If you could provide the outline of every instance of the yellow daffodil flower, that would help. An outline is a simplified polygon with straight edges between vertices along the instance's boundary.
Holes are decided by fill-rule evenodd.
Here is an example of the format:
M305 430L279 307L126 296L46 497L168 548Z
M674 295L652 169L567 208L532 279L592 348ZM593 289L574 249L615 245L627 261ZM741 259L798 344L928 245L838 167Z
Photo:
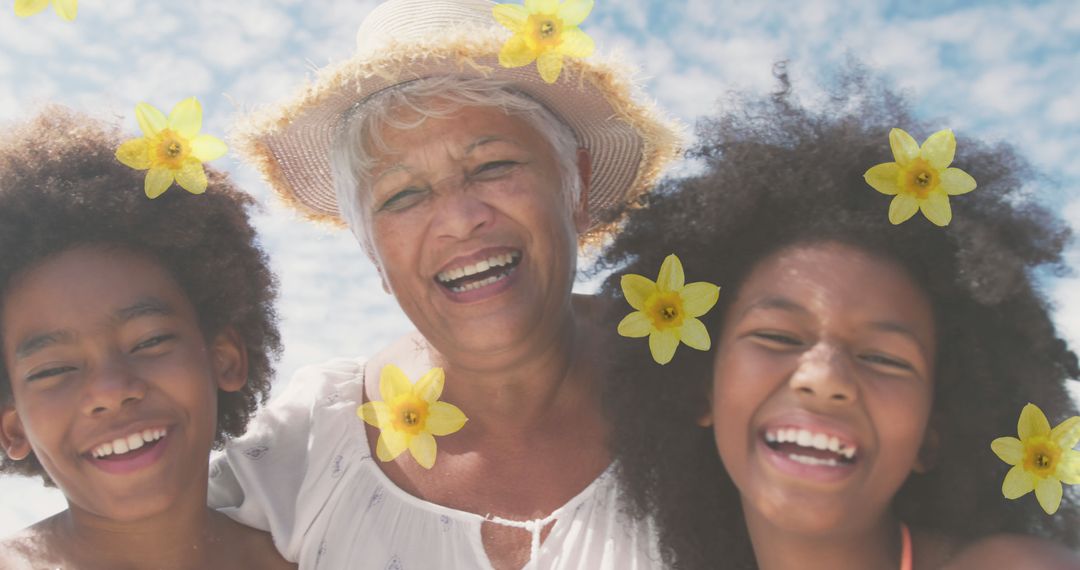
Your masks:
M864 175L866 182L876 190L884 194L895 196L890 205L889 220L894 225L902 223L912 217L919 209L933 223L939 226L947 226L953 218L948 196L964 194L976 188L976 181L963 170L948 167L953 161L956 145L954 134L948 129L933 134L921 146L903 129L895 128L890 131L890 144L895 162L879 164L869 169Z
M28 17L43 11L51 2L56 13L62 18L68 21L74 20L77 16L78 0L15 0L15 12L18 17Z
M382 401L367 402L358 408L357 413L365 422L381 430L376 447L376 455L382 462L392 461L407 449L420 466L430 470L436 459L437 448L434 436L444 436L459 431L468 419L460 409L449 403L438 401L444 387L444 371L440 368L432 368L416 384L412 384L400 368L389 363L382 369L379 388Z
M139 103L136 108L136 116L144 137L125 141L116 151L116 158L125 165L138 170L149 170L145 179L144 187L147 197L153 199L165 192L175 180L182 188L194 194L202 194L208 185L203 163L223 156L227 151L225 143L211 135L199 134L202 124L202 109L198 101L192 97L179 102L172 110L167 118L156 108L146 103Z
M1051 429L1045 415L1036 405L1029 403L1022 410L1018 424L1019 439L1011 437L996 438L991 444L991 449L1001 460L1013 466L1007 474L1002 485L1003 495L1009 499L1016 499L1034 490L1040 506L1049 514L1055 513L1059 507L1063 492L1062 484L1080 484L1080 452L1073 449L1080 440L1080 416L1073 416Z
M589 56L594 50L594 41L578 28L591 11L594 0L567 0L561 3L557 0L525 0L524 5L500 4L493 7L493 14L497 22L510 30L514 35L503 45L499 55L499 61L502 66L509 68L525 66L536 60L539 73L545 82L554 83L561 73L564 56L582 58Z
M627 274L621 278L621 287L625 298L635 311L627 315L618 325L618 333L623 336L634 338L649 336L649 347L654 360L662 365L671 361L680 341L697 350L710 350L710 339L707 329L697 317L702 316L714 306L718 299L719 287L710 283L698 282L685 285L682 264L676 255L672 254L663 261L656 283L641 275Z

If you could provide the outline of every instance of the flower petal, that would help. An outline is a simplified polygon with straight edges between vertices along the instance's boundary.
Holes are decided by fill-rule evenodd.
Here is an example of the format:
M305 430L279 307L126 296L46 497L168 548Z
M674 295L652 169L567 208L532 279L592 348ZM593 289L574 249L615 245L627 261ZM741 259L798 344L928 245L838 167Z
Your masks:
M1057 471L1058 477L1063 483L1075 485L1080 484L1080 452L1068 449L1063 451Z
M431 434L438 436L445 436L456 432L460 430L468 420L466 416L458 407L446 402L435 402L429 406L426 428Z
M177 183L184 189L193 194L201 194L205 192L208 182L205 171L201 162L193 158L189 158L175 174Z
M198 134L201 129L202 123L202 111L201 106L195 97L189 97L175 105L168 118L168 127L181 136L189 140L194 138Z
M674 329L652 332L649 337L649 345L651 354L656 362L662 365L671 361L679 343L679 335Z
M434 367L424 374L413 387L414 392L422 399L429 404L437 401L441 395L444 387L445 377L444 370L440 367Z
M889 135L891 149L895 160L901 167L906 166L913 160L919 156L920 151L918 143L904 130L897 128L892 128Z
M617 328L618 334L625 337L634 338L639 338L649 335L652 330L652 323L648 316L643 311L635 311L625 316L620 322Z
M692 348L703 351L709 351L711 343L707 329L701 321L695 318L686 318L683 322L680 332L681 341Z
M1065 420L1051 430L1050 438L1060 446L1063 450L1070 450L1080 443L1080 416L1074 416Z
M948 195L939 188L929 193L927 199L920 202L919 205L922 212L931 222L938 226L947 226L951 221L952 217L951 206L948 199Z
M1026 441L1032 437L1048 435L1051 431L1048 420L1040 408L1034 404L1028 402L1023 409L1019 418L1017 432L1021 441Z
M562 19L564 27L575 27L580 25L588 16L593 8L594 0L566 0L558 9L558 17Z
M503 26L516 33L523 29L526 23L529 14L524 6L516 4L499 4L493 7L493 16L496 21Z
M658 290L668 292L677 291L683 288L685 280L682 264L678 257L674 254L671 254L666 257L661 266L659 274L656 283Z
M940 173L940 188L944 190L948 195L961 195L976 189L976 180L960 168L948 168Z
M389 405L381 401L369 401L358 407L357 413L363 421L375 427L381 428L386 427L391 425L391 411Z
M894 162L879 164L867 170L864 176L865 181L873 188L880 193L888 195L895 195L900 191L899 179L901 172L900 165Z
M376 445L376 456L382 461L386 462L394 460L396 458L409 447L409 439L407 435L392 429L382 429Z
M712 283L702 282L694 282L683 287L680 294L683 302L683 309L686 316L693 317L698 317L703 315L709 311L716 303L718 299L720 288Z
M437 445L433 436L430 433L422 432L412 437L408 445L410 453L420 466L426 469L431 469L435 462L437 451Z
M1038 480L1035 486L1035 494L1039 504L1047 514L1053 515L1059 508L1063 493L1062 483L1058 480L1053 478L1047 478Z
M919 209L919 203L916 197L906 193L900 193L895 196L890 204L889 213L889 220L892 224L897 225L906 221L912 217Z
M1019 439L1012 437L1001 437L994 440L991 444L991 449L1001 460L1010 465L1017 465L1022 461L1024 454L1024 447L1022 443Z
M194 137L191 141L191 155L201 162L206 162L214 160L223 156L228 152L228 148L226 144L218 138L211 135L202 134Z
M393 364L387 364L383 368L380 374L380 394L384 402L388 402L400 395L412 392L413 386L403 371L397 366Z
M527 11L531 14L556 14L558 11L558 0L524 0L524 5Z
M622 276L620 282L621 288L625 298L630 305L636 310L640 311L645 310L645 306L647 301L650 296L657 292L657 285L651 280L643 276L635 274L629 274Z
M558 49L560 53L568 57L583 58L590 56L595 51L595 44L592 38L578 28L564 29L561 35L561 42Z
M1010 469L1003 482L1002 491L1004 497L1010 499L1016 499L1030 492L1034 489L1037 478L1035 475L1023 469L1023 465L1016 465Z
M150 137L155 136L168 125L168 121L162 112L148 103L139 103L136 107L136 117L142 131L146 136Z
M147 197L153 199L159 196L167 190L172 184L175 178L173 171L165 168L151 168L148 172L144 182L144 190Z
M523 35L514 35L504 43L499 53L499 63L504 67L510 68L519 67L531 64L536 58L536 52L529 48L528 43Z
M149 151L150 147L148 138L143 137L142 138L132 139L126 141L119 146L115 154L118 161L131 168L138 170L145 170L150 168L152 164Z
M937 132L930 136L923 144L920 150L920 155L936 169L940 171L946 169L952 162L954 158L956 146L955 137L953 133L950 129L946 129Z
M62 18L68 21L73 21L77 15L77 4L78 0L53 0L54 11Z
M563 56L556 51L548 51L539 55L537 59L537 68L542 79L547 83L551 84L557 81L563 66Z
M16 15L19 17L27 17L38 13L48 7L50 0L15 0L14 10Z

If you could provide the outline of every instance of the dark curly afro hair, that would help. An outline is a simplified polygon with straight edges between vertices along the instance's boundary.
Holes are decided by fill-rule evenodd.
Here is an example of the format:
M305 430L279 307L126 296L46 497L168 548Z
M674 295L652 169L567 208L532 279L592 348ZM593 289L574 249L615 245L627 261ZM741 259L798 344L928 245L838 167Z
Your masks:
M698 142L689 154L704 163L701 173L665 182L638 208L602 255L597 270L619 269L605 281L602 295L618 300L622 273L653 276L667 254L677 253L686 268L688 281L708 281L722 286L720 303L702 319L715 340L727 308L758 261L789 245L829 241L843 243L895 261L905 268L933 303L938 340L932 425L940 438L936 467L927 474L910 476L893 502L897 516L909 524L963 542L997 532L1030 533L1074 546L1080 541L1077 493L1069 488L1058 514L1047 517L1031 496L1013 501L1002 498L1001 483L1009 467L989 449L993 438L1016 434L1017 419L1025 403L1036 402L1054 424L1077 413L1065 385L1079 374L1077 358L1055 331L1044 296L1036 288L1035 275L1063 274L1062 251L1070 237L1067 227L1046 209L1031 202L1022 187L1038 179L1010 147L983 145L961 134L954 163L977 179L977 190L951 199L954 219L945 229L931 224L921 215L895 227L886 220L890 199L865 184L862 174L874 164L893 161L887 139L891 128L901 127L921 139L938 129L915 119L902 99L858 69L845 71L820 107L812 110L798 104L781 69L782 92L764 98L734 97L724 112L697 124ZM681 347L670 364L662 367L653 362L642 339L618 339L605 397L614 425L613 450L631 514L656 517L665 561L677 568L757 568L736 489L722 467L710 428L699 427L695 420L707 412L714 354ZM609 318L611 331L628 310L621 300Z
M175 187L157 199L149 200L143 192L145 172L131 169L115 160L114 153L123 140L118 131L64 108L51 106L31 121L5 132L0 143L0 298L19 274L52 255L83 245L121 247L150 256L169 272L194 305L203 334L210 339L227 326L234 327L245 344L249 363L248 379L242 390L233 393L218 391L217 448L229 437L242 434L257 405L266 401L271 385L274 362L282 350L274 307L277 284L247 216L247 209L255 204L251 197L237 189L225 174L207 168L209 186L204 194L196 196ZM19 462L0 454L0 473L42 476L47 484L52 484L34 454ZM6 367L0 365L0 403L10 403L12 392Z

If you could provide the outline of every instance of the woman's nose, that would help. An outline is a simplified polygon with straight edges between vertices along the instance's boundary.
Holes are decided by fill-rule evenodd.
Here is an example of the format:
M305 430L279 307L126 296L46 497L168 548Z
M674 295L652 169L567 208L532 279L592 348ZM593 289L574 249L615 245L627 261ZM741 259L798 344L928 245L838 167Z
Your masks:
M479 230L489 226L494 222L494 208L482 199L484 198L471 191L463 177L457 176L439 182L436 191L439 198L435 214L434 226L438 236L455 239L467 239Z

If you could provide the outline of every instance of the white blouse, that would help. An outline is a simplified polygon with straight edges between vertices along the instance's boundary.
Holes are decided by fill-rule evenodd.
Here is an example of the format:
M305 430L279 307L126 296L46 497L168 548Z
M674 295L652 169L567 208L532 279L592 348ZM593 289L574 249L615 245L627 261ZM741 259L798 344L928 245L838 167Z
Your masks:
M385 475L372 458L364 427L356 412L363 395L364 362L356 359L338 359L300 370L282 393L254 417L245 436L232 440L210 466L209 504L244 524L269 531L283 556L306 570L370 569L375 570L492 569L481 539L481 524L486 522L524 528L533 534L532 553L527 569L587 570L644 570L662 567L652 524L625 516L620 508L617 485L611 466L574 498L541 520L515 521L466 512L434 504L404 492ZM554 520L549 535L541 542L540 531Z

